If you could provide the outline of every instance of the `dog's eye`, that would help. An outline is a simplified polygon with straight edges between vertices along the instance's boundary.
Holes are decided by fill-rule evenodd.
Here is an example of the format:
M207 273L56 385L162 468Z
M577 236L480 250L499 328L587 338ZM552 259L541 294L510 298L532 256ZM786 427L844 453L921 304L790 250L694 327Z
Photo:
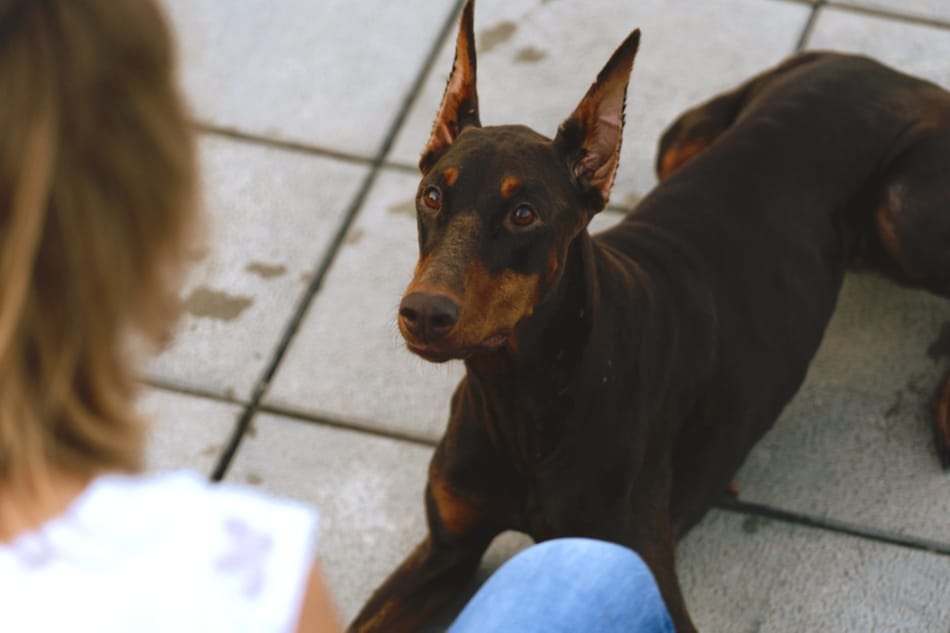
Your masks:
M424 204L429 208L435 210L439 210L442 205L442 194L438 187L431 185L423 189L422 199Z
M511 213L510 218L512 223L517 226L526 226L530 225L536 221L537 215L533 208L525 204L520 205Z

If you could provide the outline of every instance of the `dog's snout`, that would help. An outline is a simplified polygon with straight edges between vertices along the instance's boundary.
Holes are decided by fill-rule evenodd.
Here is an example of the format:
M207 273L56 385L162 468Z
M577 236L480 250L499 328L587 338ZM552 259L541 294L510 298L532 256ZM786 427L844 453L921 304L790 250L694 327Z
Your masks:
M405 297L401 303L398 317L411 334L424 342L434 342L445 336L454 326L458 320L459 314L459 306L455 301L444 295L417 292L413 292Z

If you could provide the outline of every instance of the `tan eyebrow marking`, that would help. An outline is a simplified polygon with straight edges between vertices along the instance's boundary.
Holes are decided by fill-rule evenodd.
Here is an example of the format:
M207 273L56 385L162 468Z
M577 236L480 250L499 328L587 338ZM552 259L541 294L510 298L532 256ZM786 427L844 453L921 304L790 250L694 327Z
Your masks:
M507 176L502 181L500 191L503 197L508 198L520 191L523 183L517 177L511 176Z
M446 186L450 187L454 185L458 178L459 174L459 169L456 167L449 167L442 171L442 177L444 182Z

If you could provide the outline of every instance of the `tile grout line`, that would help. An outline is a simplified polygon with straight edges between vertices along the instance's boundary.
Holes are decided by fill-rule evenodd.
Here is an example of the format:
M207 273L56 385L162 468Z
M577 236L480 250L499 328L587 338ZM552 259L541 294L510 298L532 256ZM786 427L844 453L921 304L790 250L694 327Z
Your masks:
M809 16L798 40L794 49L793 53L798 53L802 51L806 45L817 22L821 8L825 5L825 0L817 0L810 10Z
M889 531L825 517L817 517L803 513L776 508L769 505L743 501L726 497L715 505L714 508L736 513L767 518L805 527L813 528L895 546L903 547L938 555L950 556L950 544L919 537L896 534Z
M154 389L174 394L195 397L231 405L245 406L249 401L227 393L222 393L209 389L198 387L154 377L139 377L139 384Z
M300 141L277 138L233 128L221 126L201 121L193 121L192 125L199 132L206 135L214 136L249 144L298 153L327 158L365 166L375 163L374 158L341 150L315 145Z
M874 17L916 25L942 29L950 29L950 22L937 18L932 18L920 15L906 14L879 8L866 7L849 3L847 0L842 1L836 0L820 0L824 6L845 12Z
M360 165L372 165L375 161L371 157L346 151L290 139L282 139L198 120L194 120L193 125L200 133L227 138L246 143L329 158ZM773 0L779 2L809 6L812 10L804 31L795 49L796 53L804 47L816 21L818 7L825 7L840 11L935 28L950 29L950 21L918 15L899 13L880 8L866 7L849 3L848 0ZM416 173L417 167L398 161L384 161L382 166L401 171Z
M191 124L199 133L211 136L215 136L247 144L331 159L362 166L371 166L376 162L374 158L331 148L314 145L305 142L276 138L232 128L218 126L200 121L196 121ZM419 170L416 166L397 161L389 161L383 160L381 167L409 173L417 174Z
M863 540L901 547L938 555L950 556L950 544L923 538L898 534L888 531L829 518L824 518L758 503L729 498L725 498L713 508L738 514L772 519L783 523L827 531ZM334 429L411 444L426 449L434 449L438 442L427 437L402 431L383 429L365 424L318 415L278 405L259 404L255 412L282 416L302 424L313 424ZM240 405L245 403L210 391L147 378L141 383L163 391L206 399L225 404Z
M258 412L289 418L294 421L306 424L313 424L356 433L413 444L417 446L433 450L439 442L420 434L403 431L379 428L369 424L328 417L276 405L259 404Z
M464 0L456 0L455 7L443 24L421 68L401 104L387 134L354 198L348 207L313 278L299 300L268 365L255 385L250 400L237 421L231 435L210 476L212 481L222 481L238 450L242 439L287 351L323 282L336 256L340 251L347 232L354 221L379 174L390 150L429 74L444 43L453 31Z
M777 2L781 2L789 4L804 5L812 7L815 4L816 0L771 0Z
M315 424L341 430L359 433L413 444L425 448L432 449L436 447L438 442L424 435L409 432L379 428L368 424L316 414L284 406L259 403L256 412L286 417L297 423ZM230 396L211 390L156 378L143 378L138 382L144 386L170 394L192 397L227 405L247 406L249 401Z

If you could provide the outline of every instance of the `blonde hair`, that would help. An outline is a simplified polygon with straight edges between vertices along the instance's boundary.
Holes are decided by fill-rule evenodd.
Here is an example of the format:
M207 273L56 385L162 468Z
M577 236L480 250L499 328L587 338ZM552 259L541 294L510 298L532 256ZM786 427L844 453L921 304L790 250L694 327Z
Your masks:
M131 334L159 343L166 334L177 308L176 289L195 210L194 145L189 120L175 82L175 60L166 20L152 0L0 0L0 203L0 483L31 486L51 471L86 477L103 470L136 470L141 466L143 429L134 412L135 377L128 345Z

